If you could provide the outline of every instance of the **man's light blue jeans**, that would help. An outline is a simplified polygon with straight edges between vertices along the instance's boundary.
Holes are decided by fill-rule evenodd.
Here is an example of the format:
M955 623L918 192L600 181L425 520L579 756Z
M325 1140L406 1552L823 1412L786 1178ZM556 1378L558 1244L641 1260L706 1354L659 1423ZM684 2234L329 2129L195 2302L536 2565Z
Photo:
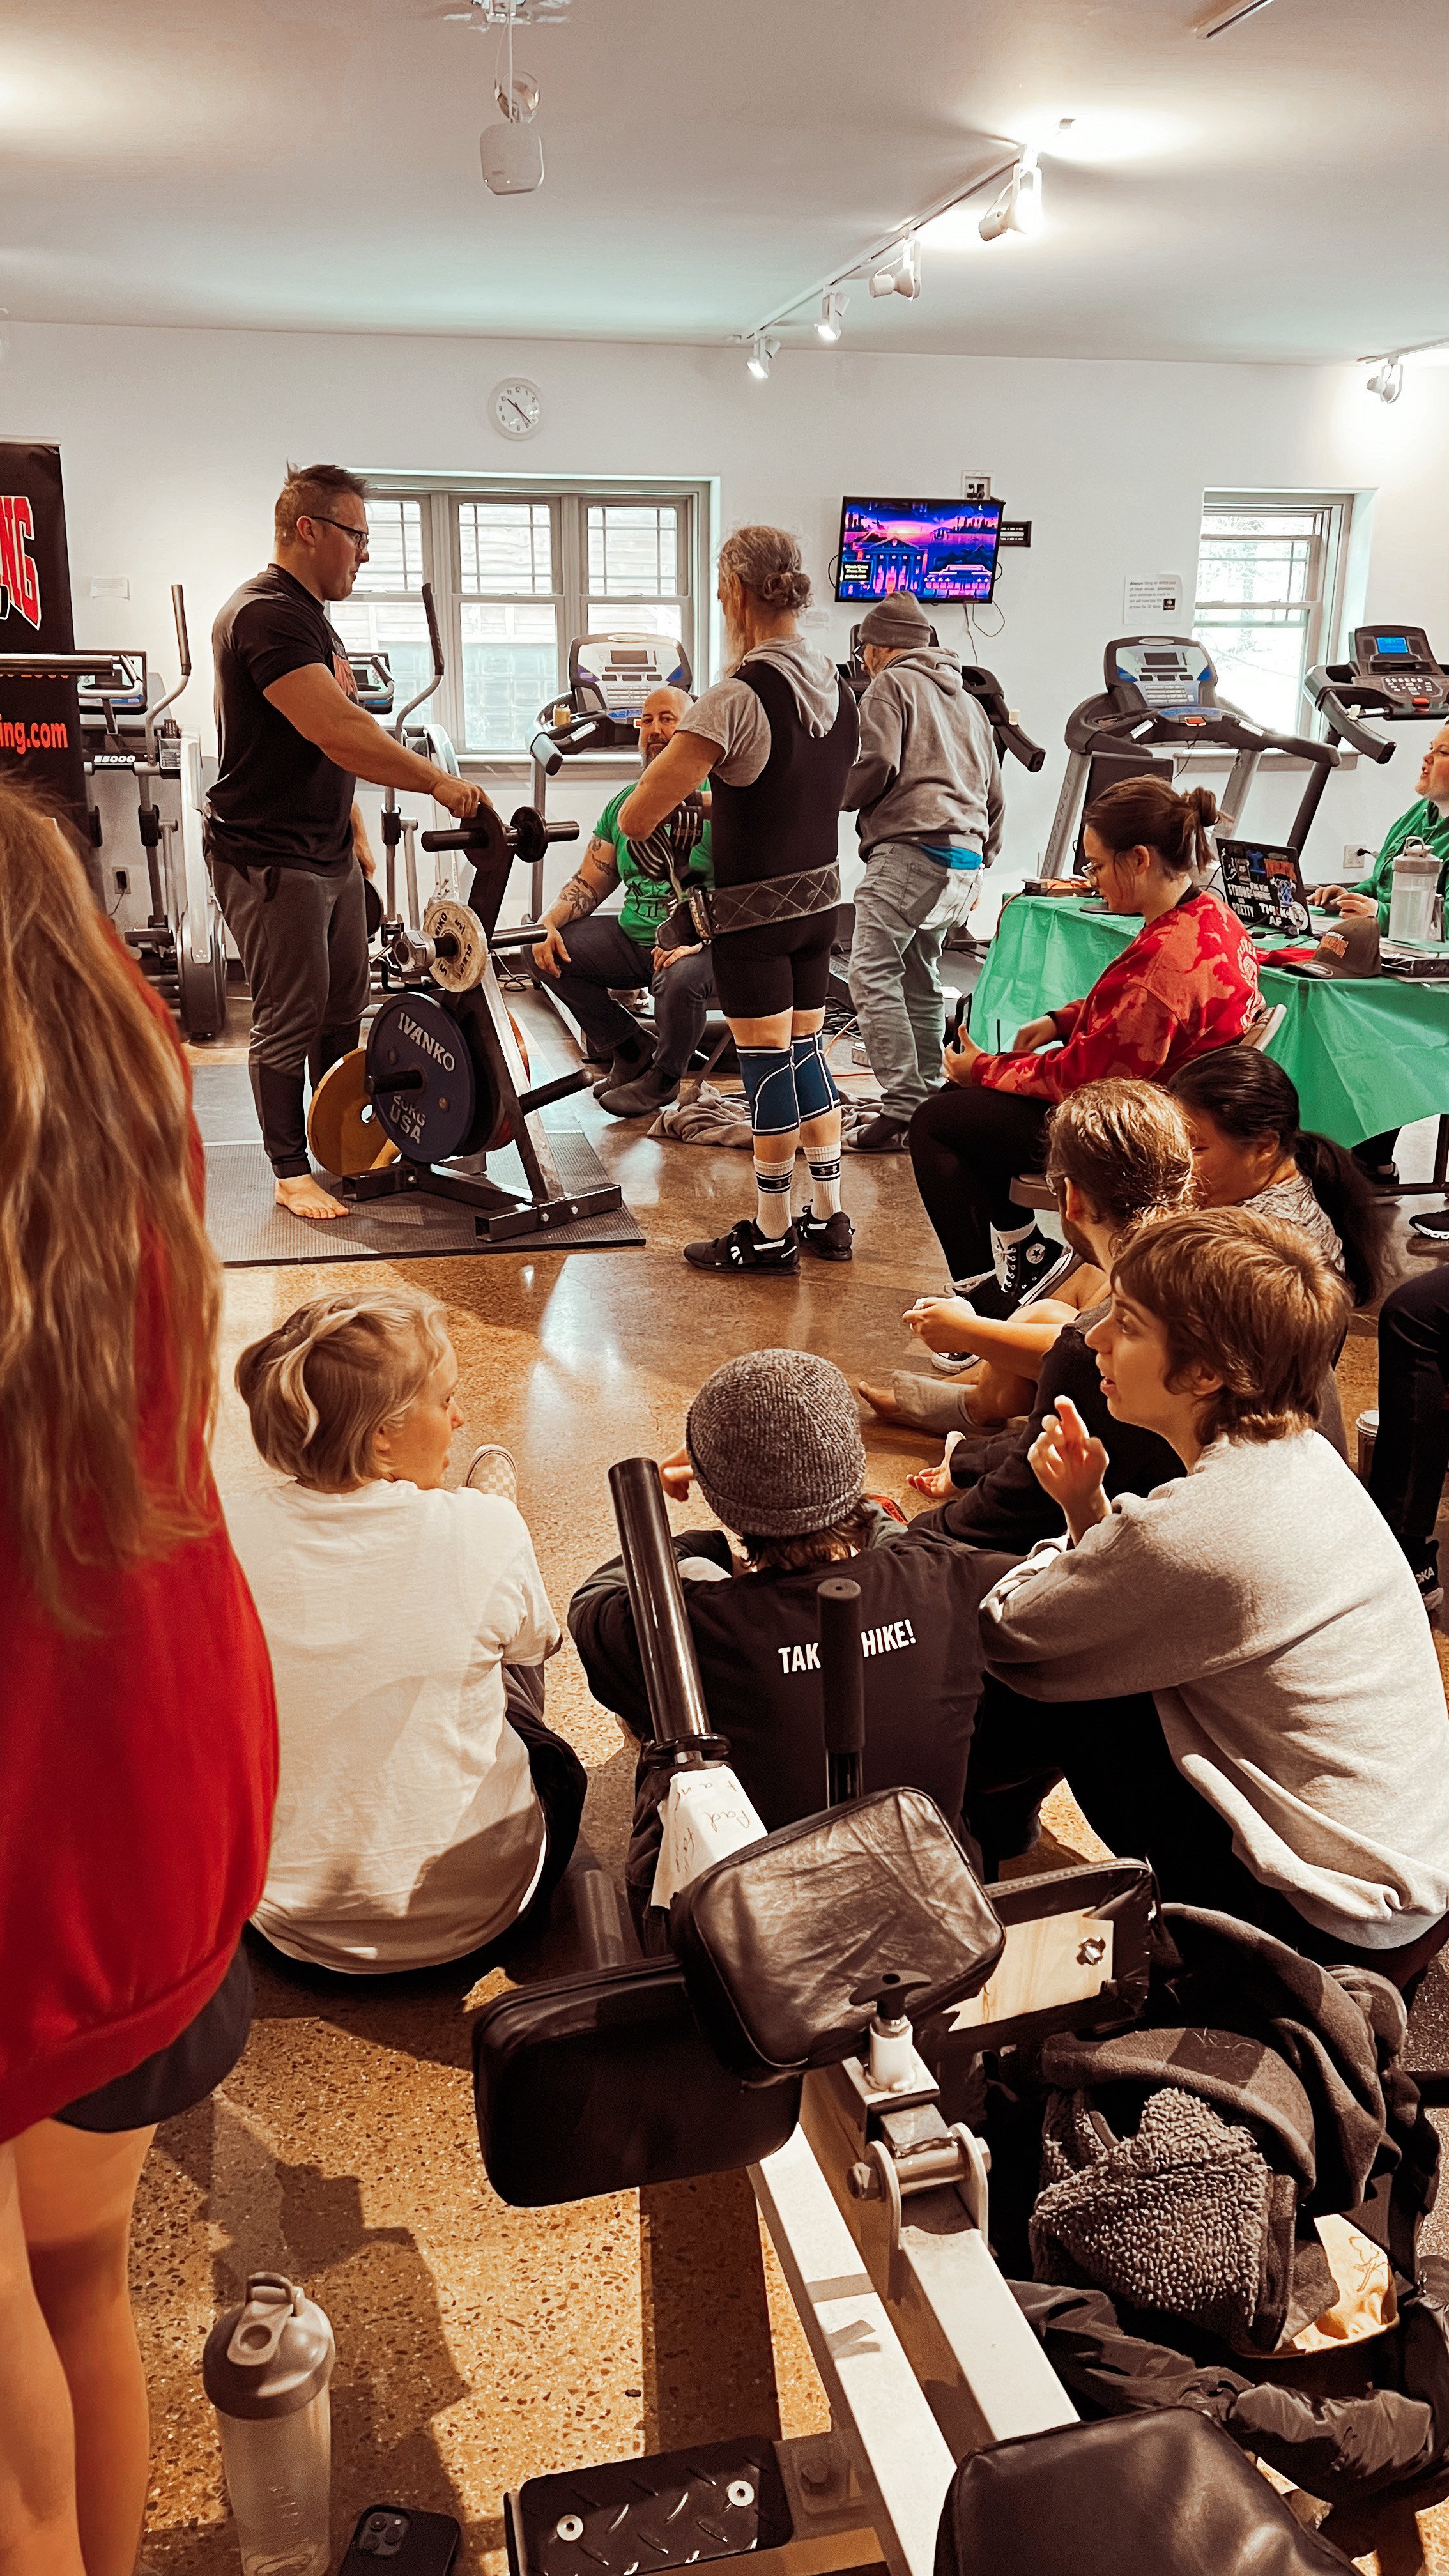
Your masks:
M855 893L855 923L849 969L850 991L872 1070L881 1088L881 1114L904 1122L940 1083L945 1011L938 967L951 919L929 925L955 873L924 854L915 843L886 840L873 848Z

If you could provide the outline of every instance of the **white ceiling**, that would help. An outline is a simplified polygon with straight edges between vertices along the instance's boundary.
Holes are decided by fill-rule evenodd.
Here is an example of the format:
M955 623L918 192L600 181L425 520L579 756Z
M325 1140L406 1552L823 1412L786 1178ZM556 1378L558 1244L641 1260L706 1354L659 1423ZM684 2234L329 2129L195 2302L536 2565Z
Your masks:
M705 342L741 333L1002 156L1002 139L1028 139L1072 115L1071 152L1044 160L1044 234L981 245L975 208L928 240L922 300L875 305L853 285L845 345L973 354L1315 360L1380 351L1449 331L1449 11L1444 0L1279 0L1210 44L1189 33L1203 0L577 0L566 23L520 32L516 62L540 79L547 177L537 196L494 200L479 177L477 132L490 119L495 39L434 16L424 0L9 0L0 65L0 300L15 318Z

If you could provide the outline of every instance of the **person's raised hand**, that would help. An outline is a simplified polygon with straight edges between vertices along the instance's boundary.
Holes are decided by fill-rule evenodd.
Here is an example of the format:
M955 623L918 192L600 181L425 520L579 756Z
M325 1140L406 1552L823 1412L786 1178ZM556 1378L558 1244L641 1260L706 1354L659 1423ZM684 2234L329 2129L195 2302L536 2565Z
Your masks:
M1042 1430L1028 1452L1029 1463L1044 1491L1062 1508L1073 1542L1079 1541L1088 1529L1107 1516L1109 1507L1102 1487L1108 1461L1104 1443L1090 1434L1071 1398L1061 1395L1054 1413L1045 1416Z
M531 952L535 966L542 972L557 977L562 966L570 962L569 953L557 926L549 925L542 940L534 945Z
M492 807L492 800L478 783L453 776L440 770L436 774L432 792L435 799L455 819L468 820L483 806Z
M1014 1055L1033 1051L1057 1042L1058 1034L1055 1023L1049 1016L1044 1015L1025 1024L1017 1031L1010 1050Z
M659 1471L665 1494L671 1500L682 1502L688 1499L694 1477L694 1469L687 1447L682 1445L676 1452L660 1463Z

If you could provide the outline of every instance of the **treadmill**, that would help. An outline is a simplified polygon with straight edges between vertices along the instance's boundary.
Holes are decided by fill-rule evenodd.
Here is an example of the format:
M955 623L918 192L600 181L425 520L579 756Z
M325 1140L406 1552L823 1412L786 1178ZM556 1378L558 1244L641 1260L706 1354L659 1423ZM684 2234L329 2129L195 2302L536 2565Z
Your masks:
M1303 685L1333 738L1379 765L1391 760L1395 747L1393 740L1369 729L1365 717L1380 723L1428 722L1437 726L1449 720L1449 673L1440 664L1423 628L1387 621L1354 629L1350 661L1313 667Z
M1242 835L1244 813L1262 756L1272 751L1308 765L1310 775L1285 844L1299 854L1317 810L1329 772L1340 764L1332 742L1276 734L1218 696L1216 669L1205 646L1193 639L1169 636L1136 636L1115 639L1105 648L1103 692L1076 707L1066 727L1067 766L1041 870L1045 878L1067 877L1079 852L1082 814L1093 795L1117 778L1141 773L1173 778L1173 753L1205 748L1231 751L1234 765L1221 799L1222 825Z

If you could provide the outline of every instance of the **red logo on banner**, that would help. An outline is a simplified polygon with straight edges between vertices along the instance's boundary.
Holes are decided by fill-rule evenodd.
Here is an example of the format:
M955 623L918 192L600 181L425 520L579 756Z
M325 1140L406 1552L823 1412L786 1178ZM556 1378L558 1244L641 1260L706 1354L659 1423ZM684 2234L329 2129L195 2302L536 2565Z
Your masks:
M37 630L41 623L41 594L36 568L26 547L35 534L31 502L23 495L0 495L0 584L7 596L5 614L12 606Z

